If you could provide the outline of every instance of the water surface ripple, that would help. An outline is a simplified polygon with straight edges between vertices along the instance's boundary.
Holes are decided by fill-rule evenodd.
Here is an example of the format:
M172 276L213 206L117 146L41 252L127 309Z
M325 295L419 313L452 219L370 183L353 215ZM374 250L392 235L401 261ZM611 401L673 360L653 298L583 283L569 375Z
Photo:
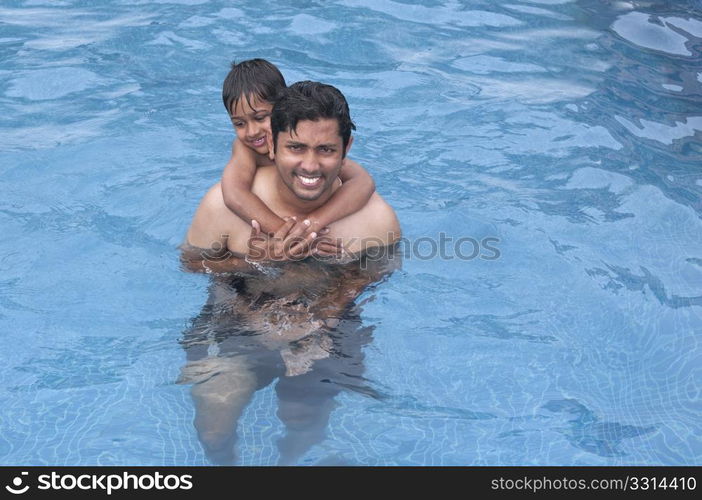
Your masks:
M219 178L234 136L218 95L230 61L262 56L278 64L289 82L308 78L335 84L347 95L358 129L352 155L373 173L380 192L397 210L406 238L499 238L498 260L406 257L404 268L364 297L363 322L376 328L366 351L366 378L379 398L348 391L338 396L324 442L310 450L300 463L384 465L597 465L702 463L702 171L702 5L699 1L513 0L374 0L225 2L216 0L111 0L107 2L7 0L0 8L0 335L6 347L0 367L0 463L7 465L196 465L208 463L192 426L193 408L187 387L175 383L185 358L177 340L206 300L208 277L181 272L176 251L202 193ZM242 464L276 464L283 427L275 415L276 393L271 386L257 394L239 426L239 453Z

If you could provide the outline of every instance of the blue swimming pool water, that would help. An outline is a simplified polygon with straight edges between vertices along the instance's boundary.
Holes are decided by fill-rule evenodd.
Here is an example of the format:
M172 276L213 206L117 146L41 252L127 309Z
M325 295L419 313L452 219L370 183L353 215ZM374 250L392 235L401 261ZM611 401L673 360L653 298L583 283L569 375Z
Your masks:
M363 324L375 326L372 343L365 347L366 377L383 399L347 391L337 397L324 442L312 448L299 463L386 465L544 465L702 464L702 5L699 1L512 0L484 1L339 0L334 2L169 0L108 2L5 0L0 8L0 265L0 464L200 465L208 463L192 425L194 411L188 386L175 384L186 358L178 340L207 298L208 276L182 272L177 250L202 193L221 175L233 134L218 94L230 60L264 56L279 65L289 82L308 78L335 84L347 95L358 129L352 155L374 175L380 193L397 209L406 238L498 238L499 260L412 257L386 282L364 296ZM256 394L238 427L240 464L276 464L276 441L285 430L275 414L276 396L272 386ZM416 247L425 256L432 245L423 239Z

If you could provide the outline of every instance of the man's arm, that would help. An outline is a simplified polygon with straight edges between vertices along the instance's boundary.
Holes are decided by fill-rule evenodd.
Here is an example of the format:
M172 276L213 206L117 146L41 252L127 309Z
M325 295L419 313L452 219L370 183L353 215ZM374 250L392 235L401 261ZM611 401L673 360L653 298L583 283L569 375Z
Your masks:
M345 309L366 287L383 279L401 266L401 256L395 247L401 236L401 231L397 217L394 211L376 192L362 210L344 219L333 226L331 236L340 239L344 242L344 250L353 261L347 265L348 272L340 286L320 300L315 310L315 315L320 318L339 318Z
M196 212L187 234L185 242L181 245L181 262L186 270L197 272L229 272L252 269L243 258L246 252L241 242L242 237L248 237L251 228L224 205L220 183L216 183L204 196Z
M185 243L180 246L181 253L180 257L181 263L184 269L192 272L215 273L227 273L239 271L248 271L254 268L242 258L235 256L230 252L214 253L213 249L206 249L192 246Z
M380 283L386 279L396 270L401 268L401 256L395 244L383 247L375 247L372 252L362 255L360 259L346 265L343 280L338 287L327 293L311 307L311 311L315 318L325 321L327 326L332 327L341 319L347 308L369 287Z

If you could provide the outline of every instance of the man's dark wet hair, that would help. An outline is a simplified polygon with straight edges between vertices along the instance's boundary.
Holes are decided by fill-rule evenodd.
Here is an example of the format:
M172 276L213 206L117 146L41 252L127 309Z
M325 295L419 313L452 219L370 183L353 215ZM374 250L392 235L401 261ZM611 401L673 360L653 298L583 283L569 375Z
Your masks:
M316 121L322 119L333 119L337 120L343 145L342 155L344 155L351 136L351 131L357 129L351 120L348 104L342 93L335 87L317 82L307 81L302 81L293 84L279 92L274 104L271 116L271 127L274 149L276 148L278 133L285 131L295 131L299 121L306 120Z
M253 95L261 100L273 102L278 92L286 86L285 79L276 66L266 60L257 58L243 61L239 63L232 62L231 68L223 83L222 96L223 102L228 114L232 113L242 97L246 99L250 107Z

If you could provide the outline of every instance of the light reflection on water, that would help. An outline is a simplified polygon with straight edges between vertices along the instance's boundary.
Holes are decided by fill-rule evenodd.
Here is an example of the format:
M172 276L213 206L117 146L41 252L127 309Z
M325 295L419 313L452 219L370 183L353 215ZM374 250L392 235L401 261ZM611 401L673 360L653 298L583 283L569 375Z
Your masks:
M309 451L302 463L412 464L699 464L699 412L702 263L702 143L702 9L699 2L530 1L474 2L348 0L322 5L293 2L243 3L232 8L205 1L113 1L99 10L78 1L11 1L0 7L0 153L1 186L0 327L9 350L0 369L4 389L0 457L3 464L206 464L192 426L193 408L186 388L174 384L184 357L177 340L206 299L208 278L180 272L176 251L201 194L218 178L233 137L218 94L230 60L265 56L280 66L288 81L313 78L336 85L348 96L358 131L352 156L370 169L383 196L396 208L406 236L499 237L501 260L407 260L402 270L364 298L363 322L376 328L365 352L366 376L386 400L342 392L330 421L325 442ZM278 460L275 442L283 430L275 415L275 395L271 386L257 395L240 424L241 463L270 465Z

